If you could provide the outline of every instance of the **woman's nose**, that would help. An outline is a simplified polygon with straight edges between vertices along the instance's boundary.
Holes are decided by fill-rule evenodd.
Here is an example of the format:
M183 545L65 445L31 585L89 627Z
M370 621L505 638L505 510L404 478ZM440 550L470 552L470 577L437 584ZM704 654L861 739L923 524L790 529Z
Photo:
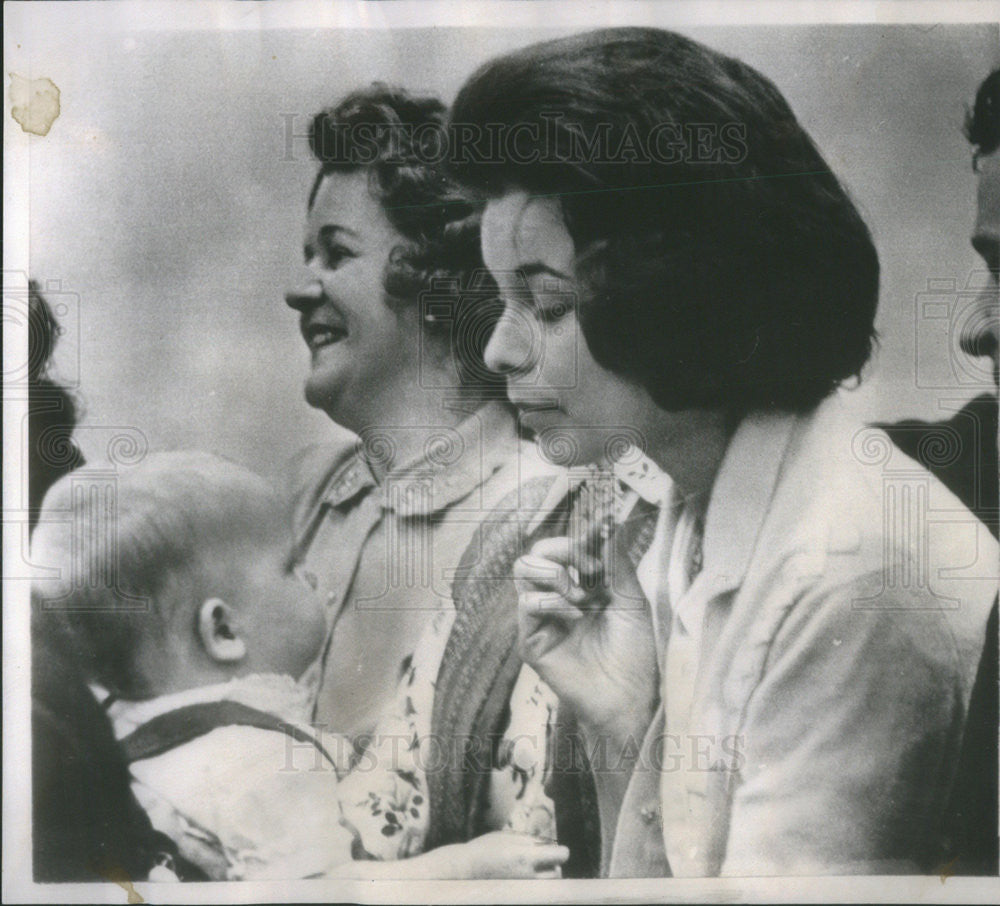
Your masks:
M301 313L316 306L322 302L323 296L323 289L319 280L315 279L303 284L285 294L285 300L287 305L296 311Z
M499 318L484 352L484 361L487 367L497 373L513 375L522 374L532 369L538 360L541 337L531 318L519 313L507 305Z

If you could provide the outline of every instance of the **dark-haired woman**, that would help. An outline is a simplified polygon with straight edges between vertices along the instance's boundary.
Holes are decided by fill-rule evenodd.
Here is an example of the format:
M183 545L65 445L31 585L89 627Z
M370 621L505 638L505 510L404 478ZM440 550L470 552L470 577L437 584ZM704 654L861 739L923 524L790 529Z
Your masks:
M482 236L485 262L501 284L505 307L484 355L489 366L507 374L508 393L542 440L556 433L572 439L579 463L605 459L623 425L635 432L646 455L670 477L652 542L653 580L602 532L575 531L537 541L517 564L522 653L576 716L597 784L605 872L621 876L934 871L942 851L941 827L995 581L996 544L942 484L912 461L873 457L890 449L885 436L854 421L840 402L840 385L858 377L871 352L878 286L877 255L864 222L777 89L754 69L683 37L655 29L614 29L538 44L487 63L463 86L453 108L454 134L517 137L517 155L498 165L465 148L455 163L463 180L486 194ZM958 515L961 527L936 531L933 511ZM956 581L944 568L972 564Z

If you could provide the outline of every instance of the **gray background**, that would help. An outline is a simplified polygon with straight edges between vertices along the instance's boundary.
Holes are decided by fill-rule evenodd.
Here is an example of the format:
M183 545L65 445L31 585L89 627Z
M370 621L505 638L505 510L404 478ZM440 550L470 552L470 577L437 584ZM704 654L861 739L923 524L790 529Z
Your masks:
M289 158L284 115L293 115L294 132L304 133L311 114L356 86L378 79L451 98L466 75L484 59L527 42L573 31L466 29L384 31L154 32L94 34L85 46L50 34L33 37L28 76L52 78L61 90L62 113L47 137L30 139L30 268L60 307L66 328L56 372L76 387L84 409L80 443L91 460L104 454L107 426L138 428L155 448L199 447L222 453L280 481L287 458L305 443L333 436L337 429L301 399L308 357L282 292L306 274L301 264L301 234L306 196L314 171L304 139L293 139ZM882 261L881 348L867 381L851 398L873 417L935 416L981 389L988 372L966 363L950 346L947 314L962 310L963 296L951 291L984 274L968 242L975 206L975 180L961 126L964 109L982 78L1000 62L998 27L974 26L695 28L684 32L757 67L774 80L851 192L872 228ZM938 322L921 318L929 282L934 281Z

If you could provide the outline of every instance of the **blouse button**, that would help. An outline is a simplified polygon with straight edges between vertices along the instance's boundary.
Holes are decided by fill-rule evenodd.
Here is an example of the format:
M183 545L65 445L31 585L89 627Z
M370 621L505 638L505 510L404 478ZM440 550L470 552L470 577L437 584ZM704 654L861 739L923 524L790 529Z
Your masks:
M538 755L533 740L526 737L522 737L515 741L511 757L513 765L521 771L528 772L538 764Z

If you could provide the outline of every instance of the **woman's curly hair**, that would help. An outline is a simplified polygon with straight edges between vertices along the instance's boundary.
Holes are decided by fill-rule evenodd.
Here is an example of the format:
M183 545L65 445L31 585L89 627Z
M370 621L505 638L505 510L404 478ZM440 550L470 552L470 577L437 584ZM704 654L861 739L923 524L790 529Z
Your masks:
M442 163L447 109L438 98L415 96L404 90L377 82L346 95L335 107L325 109L314 117L309 134L310 149L321 165L308 200L311 208L324 176L367 170L370 191L382 206L391 225L407 240L394 249L384 273L384 286L390 305L421 305L421 323L426 337L450 352L463 389L484 397L504 398L503 380L484 365L483 354L500 311L495 284L483 264L480 246L480 204L447 173Z

